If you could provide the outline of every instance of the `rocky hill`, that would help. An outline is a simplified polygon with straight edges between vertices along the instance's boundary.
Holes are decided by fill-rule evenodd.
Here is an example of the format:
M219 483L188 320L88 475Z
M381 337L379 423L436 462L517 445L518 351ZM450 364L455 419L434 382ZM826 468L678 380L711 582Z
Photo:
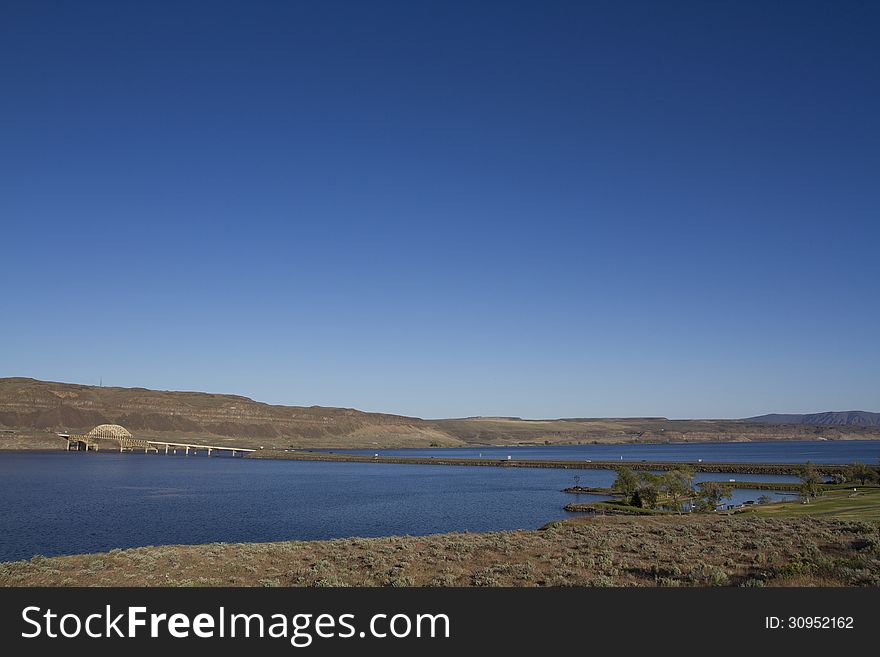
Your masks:
M861 411L852 411L834 412L826 412L807 414L770 414L749 418L750 422L781 425L786 424L796 424L822 426L857 426L880 427L880 413Z
M235 395L92 386L42 381L26 378L0 378L0 449L52 449L62 444L54 432L84 433L101 423L118 423L129 429L136 437L249 447L284 448L349 448L540 444L721 441L880 438L880 427L842 423L834 426L748 420L671 420L661 417L639 418L582 418L531 420L514 417L479 417L433 420L343 408L270 405Z

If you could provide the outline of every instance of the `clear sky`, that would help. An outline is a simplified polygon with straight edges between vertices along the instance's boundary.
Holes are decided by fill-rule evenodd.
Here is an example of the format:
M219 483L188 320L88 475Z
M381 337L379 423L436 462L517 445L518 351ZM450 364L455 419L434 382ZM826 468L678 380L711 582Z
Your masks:
M880 408L880 2L570 2L278 1L59 2L3 0L0 17L0 374L95 384L239 393L272 403L334 405L431 417L470 415L736 417L765 413Z

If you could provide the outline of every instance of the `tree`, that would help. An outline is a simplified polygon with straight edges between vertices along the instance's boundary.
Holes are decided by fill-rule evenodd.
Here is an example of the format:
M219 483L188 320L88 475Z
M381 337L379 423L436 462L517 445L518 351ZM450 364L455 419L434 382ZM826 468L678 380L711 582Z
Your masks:
M762 494L758 499L758 503L761 504L768 504L772 502L772 498L768 495L766 494Z
M696 507L699 512L714 512L722 503L722 499L729 499L733 493L733 487L729 484L721 482L703 482L700 486L696 499Z
M800 470L799 475L801 480L800 489L799 488L801 497L805 502L809 503L810 499L818 496L822 493L821 485L822 481L820 476L812 463L808 461Z
M688 499L694 496L693 478L694 474L690 469L684 467L669 472L662 476L662 489L669 498L670 506L681 515L683 503Z
M620 494L625 504L633 504L633 495L639 490L639 480L633 471L629 467L622 466L617 469L617 477L612 486L612 490Z
M637 491L642 507L653 509L656 508L659 499L663 484L663 478L650 472L641 472L638 477L639 482Z
M632 495L630 502L630 505L634 507L642 508L644 505L638 490L636 490Z
M866 483L875 481L877 477L877 474L875 470L866 464L861 462L854 462L847 467L847 476L850 481L858 481L863 487Z

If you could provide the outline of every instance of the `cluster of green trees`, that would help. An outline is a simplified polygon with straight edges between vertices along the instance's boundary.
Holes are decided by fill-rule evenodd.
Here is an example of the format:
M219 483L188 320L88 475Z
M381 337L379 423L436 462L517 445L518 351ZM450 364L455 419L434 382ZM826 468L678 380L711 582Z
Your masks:
M843 484L844 483L857 483L863 486L870 484L876 484L880 479L880 467L873 467L867 464L860 462L853 462L847 466L846 471L840 474L835 474L832 478L835 483Z
M633 471L630 467L622 466L617 469L617 477L611 489L622 496L624 504L636 507L654 509L662 506L682 513L687 503L693 510L711 512L732 496L732 487L722 482L704 482L699 485L694 485L694 473L690 468L684 467L661 474ZM880 482L880 469L857 461L847 466L845 473L834 475L833 480L837 484L857 483L863 486ZM824 478L810 461L799 470L800 485L799 490L801 498L806 502L824 493ZM771 501L769 496L762 496L761 502Z
M861 462L855 462L848 465L845 472L836 474L831 477L832 481L837 484L857 483L863 486L877 483L880 479L880 468L871 466ZM813 498L821 496L824 491L822 484L824 483L822 478L812 463L808 461L801 469L799 473L800 481L800 496L807 503Z
M684 467L661 474L656 474L649 472L634 472L631 468L623 466L617 469L617 477L611 488L623 498L624 504L641 508L655 509L662 506L681 513L687 503L694 510L708 512L716 510L723 500L732 497L732 487L721 482L705 482L699 486L694 485L694 473L691 469Z

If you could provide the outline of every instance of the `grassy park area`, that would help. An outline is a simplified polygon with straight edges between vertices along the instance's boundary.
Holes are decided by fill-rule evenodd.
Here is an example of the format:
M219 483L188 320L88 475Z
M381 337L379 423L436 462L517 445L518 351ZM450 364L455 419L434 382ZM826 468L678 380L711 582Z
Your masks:
M830 517L848 520L863 520L880 522L880 487L850 487L845 489L829 490L807 503L796 501L758 505L752 508L749 512L760 517L777 518L806 517Z

